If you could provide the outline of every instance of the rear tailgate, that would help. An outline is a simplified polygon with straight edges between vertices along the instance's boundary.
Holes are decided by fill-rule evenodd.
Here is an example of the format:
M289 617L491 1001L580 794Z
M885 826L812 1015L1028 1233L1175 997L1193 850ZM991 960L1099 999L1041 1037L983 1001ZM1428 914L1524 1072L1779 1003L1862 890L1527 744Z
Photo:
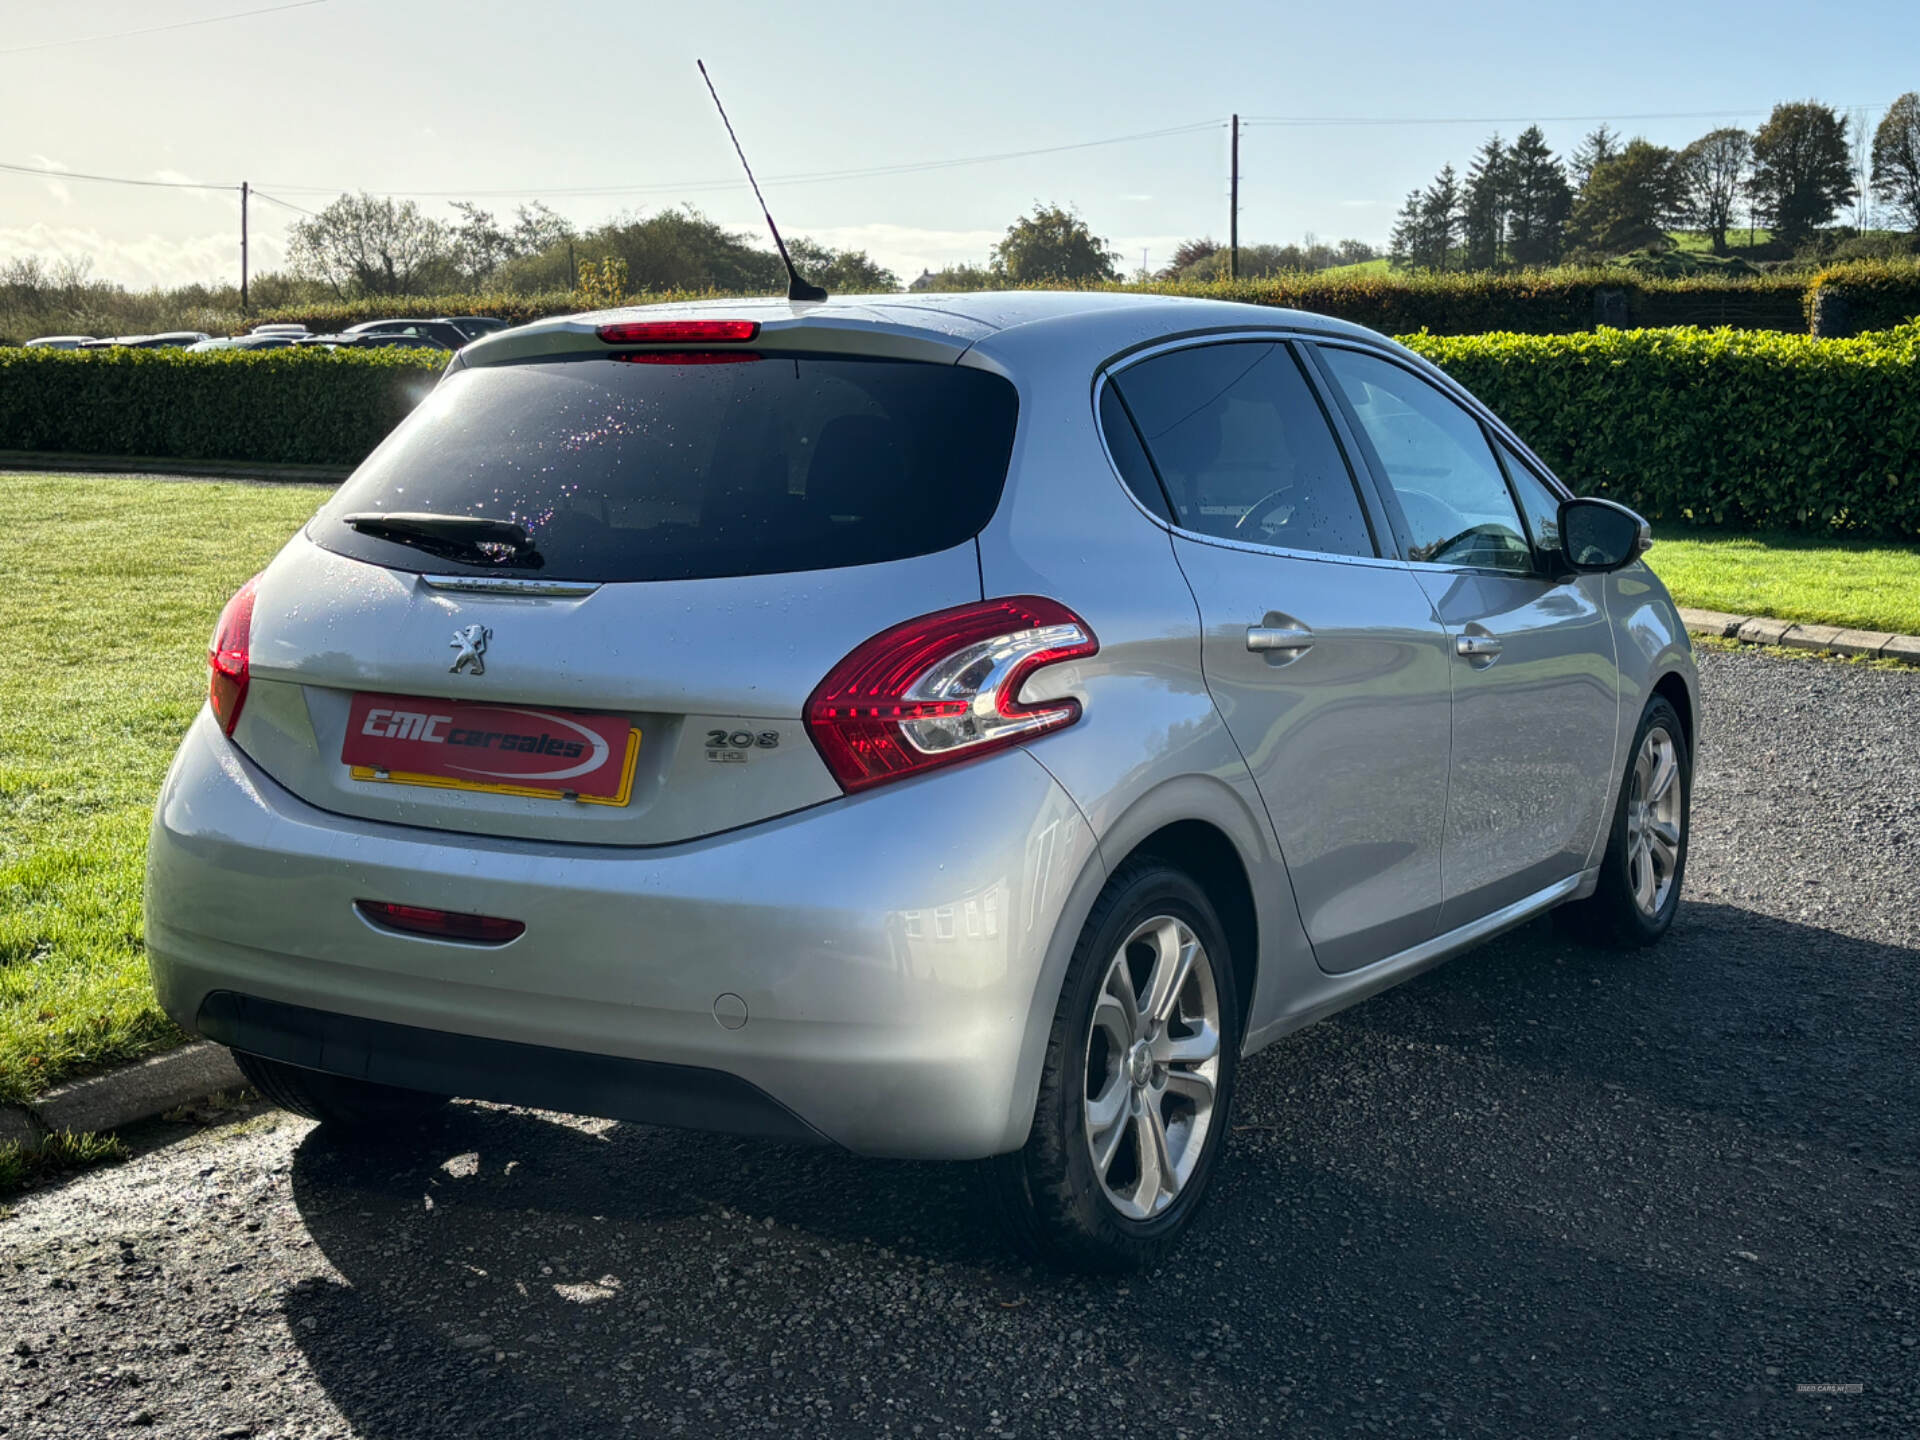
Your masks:
M233 739L277 781L318 806L359 817L483 834L607 844L664 845L738 827L836 797L841 792L800 724L805 700L832 666L867 637L913 616L981 599L975 536L999 503L1017 414L1012 385L980 368L924 360L757 352L582 353L453 371L258 580L251 624L251 683ZM405 544L369 521L387 515L483 518L521 527L525 546L433 538Z
M605 844L667 844L737 827L837 797L840 792L799 722L805 700L833 664L868 636L906 615L981 598L973 544L889 564L772 576L607 585L578 598L496 597L436 589L420 577L333 555L301 538L262 577L256 595L250 685L235 741L279 783L321 808L365 818L477 833ZM629 798L621 805L356 778L343 757L353 699L361 693L419 697L421 713L434 714L433 698L618 717L639 731ZM450 672L456 632L477 624L489 629L482 675Z

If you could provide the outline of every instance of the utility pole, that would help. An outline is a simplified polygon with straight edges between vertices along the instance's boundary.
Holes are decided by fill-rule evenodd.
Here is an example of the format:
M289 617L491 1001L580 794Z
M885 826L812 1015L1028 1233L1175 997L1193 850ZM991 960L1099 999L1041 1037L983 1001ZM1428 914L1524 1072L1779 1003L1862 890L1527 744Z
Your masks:
M1231 161L1229 249L1230 278L1238 279L1238 225L1240 176L1239 155L1240 124L1238 114L1233 113L1231 123Z
M240 303L243 314L247 311L249 303L248 298L248 206L250 187L248 182L243 181L240 187L241 253L240 280Z

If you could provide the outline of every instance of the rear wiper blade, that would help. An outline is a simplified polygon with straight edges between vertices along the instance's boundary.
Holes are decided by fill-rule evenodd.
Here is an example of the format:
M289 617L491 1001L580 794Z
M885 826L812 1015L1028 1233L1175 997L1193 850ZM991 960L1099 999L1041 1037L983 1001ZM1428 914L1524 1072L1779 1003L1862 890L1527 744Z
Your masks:
M483 564L513 563L537 568L541 559L528 531L519 523L485 517L417 512L358 512L341 517L343 523L361 534L411 546L448 558Z

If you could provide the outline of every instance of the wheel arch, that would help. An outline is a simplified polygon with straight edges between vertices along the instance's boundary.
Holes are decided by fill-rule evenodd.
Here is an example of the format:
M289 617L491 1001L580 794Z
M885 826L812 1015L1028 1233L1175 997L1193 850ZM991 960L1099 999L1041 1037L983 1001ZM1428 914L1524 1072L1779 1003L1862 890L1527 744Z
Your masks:
M1657 679L1651 689L1651 696L1664 698L1673 706L1681 722L1688 756L1692 756L1696 750L1696 720L1694 696L1685 678L1678 670L1668 670Z
M1092 909L1111 876L1132 856L1151 853L1189 874L1206 890L1226 930L1243 1020L1242 1044L1265 1025L1286 983L1278 971L1290 961L1304 975L1317 973L1294 903L1291 886L1264 812L1256 810L1257 800L1215 775L1189 773L1171 778L1145 793L1098 831L1096 849L1070 886L1029 1002L1004 1150L1020 1148L1030 1129L1049 1032L1072 956Z

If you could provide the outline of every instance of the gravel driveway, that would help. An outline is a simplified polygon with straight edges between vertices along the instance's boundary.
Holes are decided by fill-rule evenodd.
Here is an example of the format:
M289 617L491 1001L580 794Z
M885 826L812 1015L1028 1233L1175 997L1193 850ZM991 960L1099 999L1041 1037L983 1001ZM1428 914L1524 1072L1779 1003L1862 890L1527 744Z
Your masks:
M453 1437L799 1434L1097 1434L1720 1435L1920 1433L1920 1129L1914 1103L1920 1025L1920 675L1752 654L1703 656L1709 721L1686 906L1665 946L1627 959L1568 947L1538 923L1270 1050L1245 1070L1235 1141L1194 1234L1167 1267L1121 1284L1039 1275L1007 1259L974 1203L966 1172L464 1105L410 1149L357 1156L274 1111L208 1127L156 1126L136 1160L21 1199L0 1228L0 1432L11 1437L108 1435Z

